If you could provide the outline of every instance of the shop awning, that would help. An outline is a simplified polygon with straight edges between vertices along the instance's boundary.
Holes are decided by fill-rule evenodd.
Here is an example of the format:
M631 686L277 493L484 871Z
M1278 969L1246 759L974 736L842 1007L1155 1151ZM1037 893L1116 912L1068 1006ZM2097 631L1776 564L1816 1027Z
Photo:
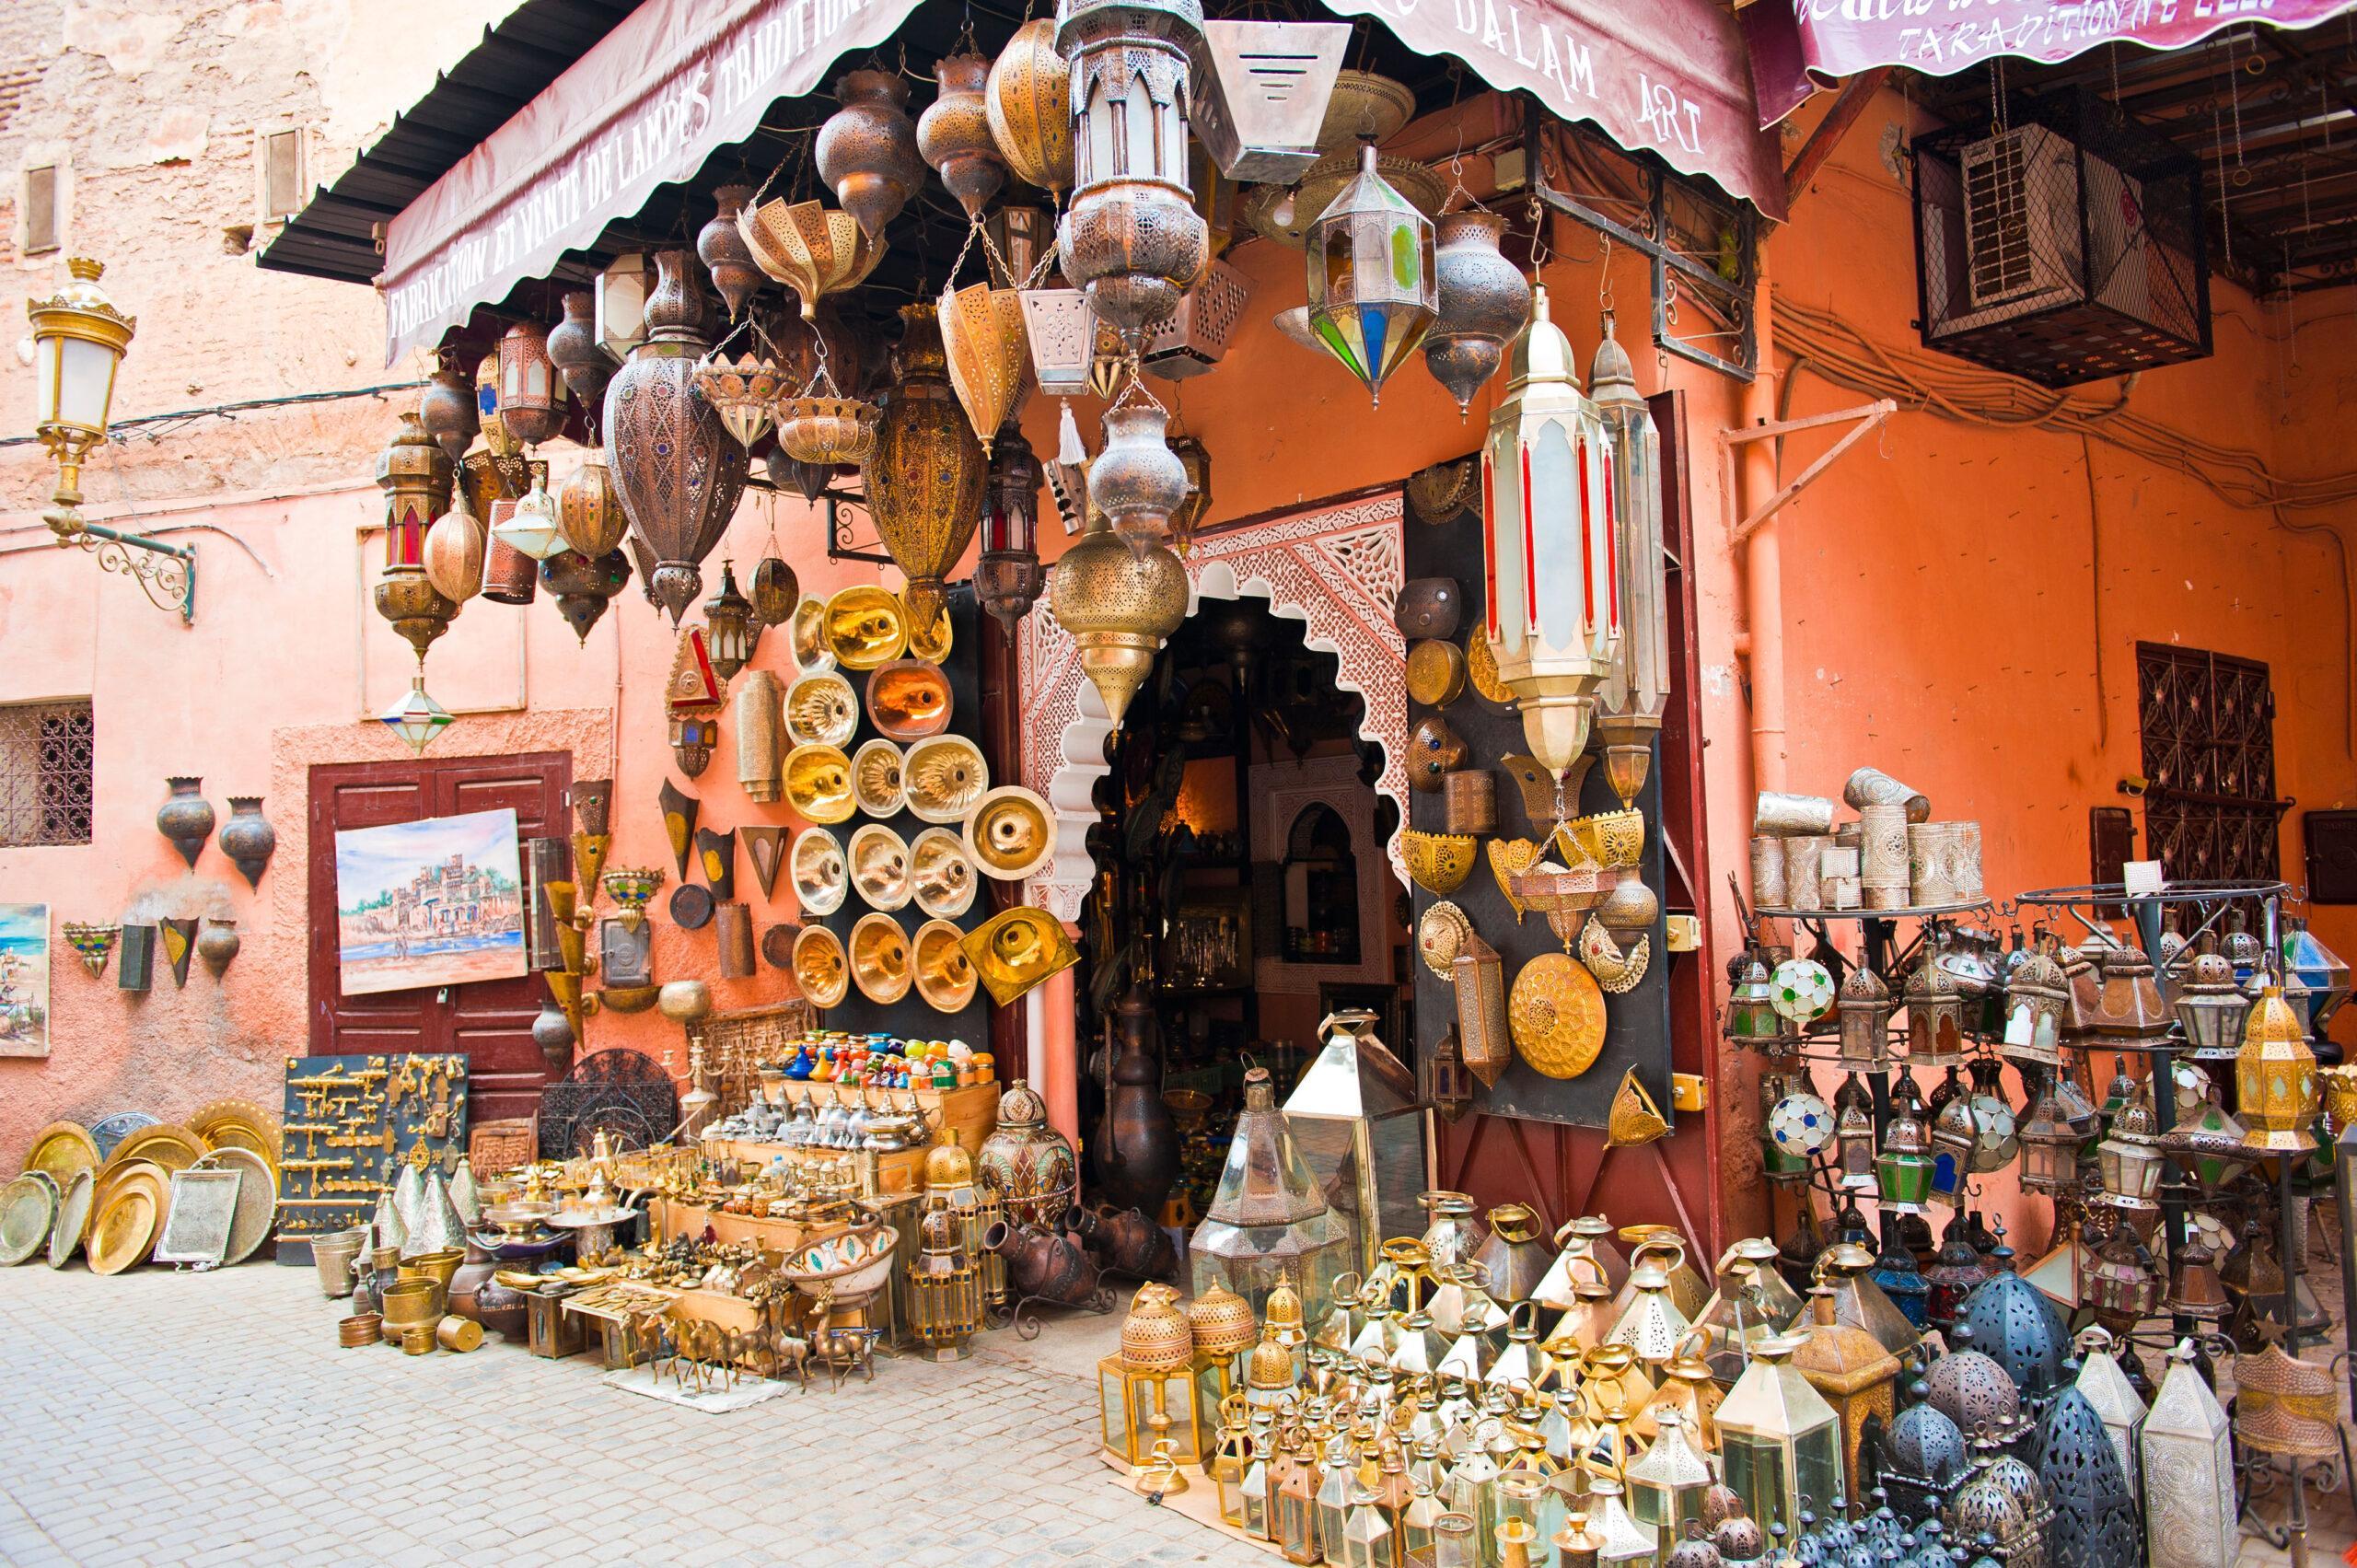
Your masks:
M714 152L751 137L772 102L814 92L849 54L889 40L924 0L645 0L389 216L377 283L388 301L388 361L436 342L480 306L505 298L518 283L552 274L566 251L590 250L610 224L641 211L658 186L691 180ZM1783 212L1783 186L1771 143L1757 129L1738 26L1716 0L1652 0L1639 7L1607 0L1325 0L1337 13L1375 16L1417 52L1458 57L1495 88L1529 91L1565 119L1589 121L1626 149L1654 153L1682 173L1705 176L1774 218ZM329 267L278 254L283 238L263 264L351 276L349 256Z
M2161 51L2195 44L2223 29L2250 23L2300 29L2357 8L2357 0L1980 0L1965 6L1947 0L1915 5L1897 0L1757 0L1741 13L1761 126L1774 125L1817 92L1850 75L1879 67L1902 66L1932 75L1948 75L2000 55L2057 64L2101 45L2122 41Z

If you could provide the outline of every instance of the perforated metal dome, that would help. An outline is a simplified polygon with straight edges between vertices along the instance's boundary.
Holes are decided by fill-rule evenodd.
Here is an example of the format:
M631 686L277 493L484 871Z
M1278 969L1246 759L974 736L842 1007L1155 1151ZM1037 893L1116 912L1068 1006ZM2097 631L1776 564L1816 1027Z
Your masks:
M2061 1383L2068 1334L2050 1300L2021 1276L2004 1272L1982 1283L1967 1297L1958 1323L1970 1330L1970 1345L2003 1366L2021 1393L2035 1400L2049 1397Z
M2048 1527L2048 1560L2077 1568L2134 1568L2142 1561L2134 1498L2107 1432L2093 1405L2073 1387L2060 1394L2041 1423L2039 1436L2039 1469L2052 1516Z
M1884 1437L1884 1448L1890 1463L1910 1478L1945 1487L1963 1473L1968 1458L1964 1439L1957 1423L1936 1405L1923 1401L1898 1413Z
M2002 1438L2009 1434L2021 1420L2018 1390L2011 1376L1995 1360L1975 1349L1956 1350L1933 1362L1926 1374L1927 1404L1949 1422L1960 1443L1964 1434L1987 1433Z

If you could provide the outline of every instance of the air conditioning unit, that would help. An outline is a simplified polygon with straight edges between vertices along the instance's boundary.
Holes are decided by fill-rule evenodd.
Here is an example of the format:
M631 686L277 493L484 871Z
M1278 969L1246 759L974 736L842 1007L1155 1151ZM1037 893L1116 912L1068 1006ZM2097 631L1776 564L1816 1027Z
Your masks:
M1940 335L1961 332L2091 297L2143 320L2151 313L2139 182L2044 126L2029 125L1987 136L1958 149L1965 309L1941 323ZM2087 213L2086 239L2091 257L2083 252L2080 215L2084 200Z

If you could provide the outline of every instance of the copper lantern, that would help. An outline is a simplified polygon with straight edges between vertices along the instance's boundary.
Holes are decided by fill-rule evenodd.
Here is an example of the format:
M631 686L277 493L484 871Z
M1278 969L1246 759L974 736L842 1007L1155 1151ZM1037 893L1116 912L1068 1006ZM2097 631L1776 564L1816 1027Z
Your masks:
M879 537L909 580L904 598L912 622L929 626L940 611L946 574L960 559L979 522L987 474L986 458L950 385L935 306L920 303L902 307L901 375L877 422L874 452L862 465L863 482Z
M1012 632L1038 598L1046 577L1037 552L1038 507L1042 473L1038 459L1012 416L997 434L983 497L981 551L976 566L975 584L979 603Z
M732 563L725 560L720 588L703 605L706 619L705 645L714 671L723 682L732 679L750 659L761 628L754 619L752 602L744 597L734 579Z
M521 321L508 328L499 344L497 413L508 435L528 446L536 446L555 436L563 428L566 409L549 350L549 331L538 321Z
M1609 492L1610 436L1594 405L1581 393L1569 341L1551 320L1544 287L1534 290L1533 318L1515 343L1509 391L1493 413L1482 459L1484 566L1489 585L1486 630L1502 680L1515 691L1532 755L1562 782L1586 747L1596 692L1611 669L1620 639L1620 610Z

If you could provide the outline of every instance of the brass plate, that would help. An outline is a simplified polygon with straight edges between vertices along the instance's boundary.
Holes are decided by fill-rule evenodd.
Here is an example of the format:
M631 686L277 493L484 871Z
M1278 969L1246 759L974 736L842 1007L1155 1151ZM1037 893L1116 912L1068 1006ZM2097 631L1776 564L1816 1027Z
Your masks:
M27 1170L0 1187L0 1266L13 1266L29 1260L46 1245L60 1211L60 1189L45 1171Z
M74 1172L64 1190L59 1214L49 1238L47 1260L52 1268L64 1268L82 1244L89 1225L95 1185L91 1171L86 1169Z
M867 716L877 731L888 739L905 742L922 739L946 731L954 714L954 699L948 680L937 663L912 657L897 660L871 673L865 696Z
M787 804L806 820L821 825L839 824L850 819L859 807L853 785L850 760L838 746L819 744L795 746L787 755L783 765L783 783Z
M121 1187L140 1175L154 1178L159 1195L168 1189L168 1174L163 1167L150 1160L140 1159L123 1163L110 1169L102 1169L94 1178L93 1209L94 1216Z
M102 1182L109 1174L133 1159L149 1160L168 1172L188 1168L207 1151L202 1140L182 1125L166 1122L136 1130L123 1137L98 1172Z
M1603 994L1594 976L1566 954L1548 953L1528 961L1515 977L1509 996L1509 1026L1515 1050L1534 1071L1557 1079L1573 1079L1588 1070L1600 1052L1607 1030Z
M151 1252L168 1200L162 1178L141 1171L131 1176L105 1199L93 1221L88 1244L88 1260L93 1273L113 1276L145 1260Z
M75 1170L95 1170L101 1162L97 1143L87 1129L73 1121L60 1121L41 1128L35 1135L23 1162L26 1168L46 1170L63 1188Z
M1472 926L1463 909L1445 899L1430 906L1417 924L1417 948L1428 969L1444 982L1454 984L1454 962L1458 954L1466 949L1466 938L1472 934Z
M852 756L852 785L858 808L873 818L885 819L897 815L905 807L906 796L902 777L903 756L900 748L892 741L879 738L863 743Z
M268 1239L274 1229L277 1202L277 1173L274 1167L253 1151L235 1146L223 1146L207 1155L198 1167L239 1171L242 1177L223 1263L231 1266L248 1260Z
M1018 784L1007 784L988 792L965 819L965 839L977 870L996 880L1023 880L1048 862L1054 851L1053 814L1040 796Z
M1467 684L1467 664L1464 654L1454 644L1434 639L1417 641L1408 651L1405 683L1410 699L1425 706L1445 707L1461 696Z
M240 1148L260 1156L272 1170L273 1185L283 1149L279 1118L259 1104L241 1099L225 1099L203 1106L188 1120L187 1126L212 1150Z
M822 621L828 645L842 668L864 671L875 669L902 656L906 645L906 615L898 597L875 585L862 585L842 589L826 601Z
M1466 671L1468 684L1477 697L1502 709L1512 710L1517 705L1515 693L1501 677L1493 650L1488 641L1484 628L1477 623L1468 634L1466 649Z

